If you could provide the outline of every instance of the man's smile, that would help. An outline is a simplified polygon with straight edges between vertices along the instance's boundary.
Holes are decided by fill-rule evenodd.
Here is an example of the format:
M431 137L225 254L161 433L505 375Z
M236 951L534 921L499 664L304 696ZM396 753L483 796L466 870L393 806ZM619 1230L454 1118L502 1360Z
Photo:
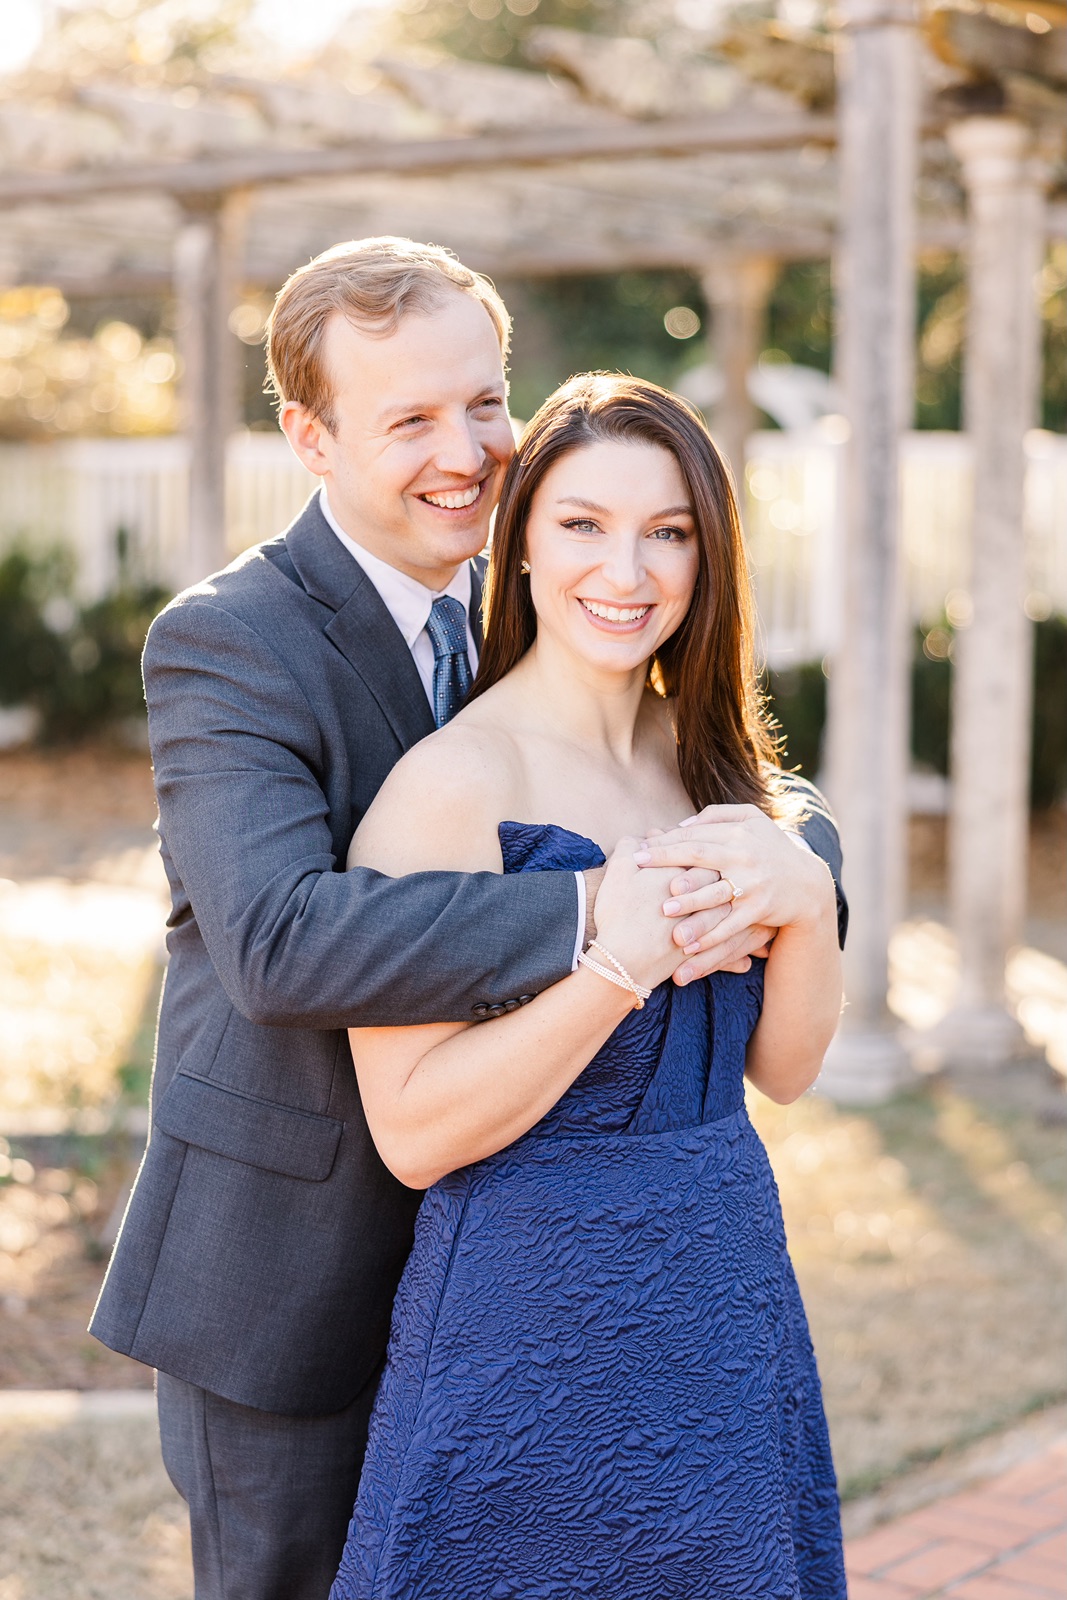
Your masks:
M487 479L483 479L467 488L422 492L416 496L424 502L442 510L466 510L475 504L482 495Z

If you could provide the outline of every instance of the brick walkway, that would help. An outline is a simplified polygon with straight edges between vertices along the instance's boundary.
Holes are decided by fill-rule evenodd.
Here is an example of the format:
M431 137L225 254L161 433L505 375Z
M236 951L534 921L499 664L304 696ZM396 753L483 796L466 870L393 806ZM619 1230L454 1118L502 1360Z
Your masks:
M1067 1600L1067 1440L990 1481L891 1522L846 1544L846 1559L849 1576L849 1600Z

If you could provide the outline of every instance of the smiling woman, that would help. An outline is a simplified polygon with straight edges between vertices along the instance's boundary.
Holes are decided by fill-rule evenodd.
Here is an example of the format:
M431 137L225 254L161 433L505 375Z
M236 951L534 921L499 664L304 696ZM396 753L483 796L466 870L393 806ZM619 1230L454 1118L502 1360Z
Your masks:
M544 1600L579 1588L625 1600L712 1593L845 1600L836 1497L817 1376L764 1151L744 1114L744 1074L777 1100L794 1100L815 1077L841 1005L834 892L828 870L754 804L708 806L729 850L714 873L715 918L761 894L769 925L747 949L760 957L693 970L700 938L678 950L665 897L692 889L648 861L639 841L709 801L770 800L766 737L752 685L745 562L729 478L708 433L685 405L656 386L614 374L587 374L556 392L532 421L506 474L492 558L492 598L476 690L455 717L401 758L356 831L349 862L395 876L435 869L514 874L606 868L593 905L596 936L555 986L475 1011L479 1022L349 1030L367 1126L386 1165L408 1186L428 1189L399 1296L352 1527L331 1600L441 1600L472 1593Z
M671 700L678 742L678 766L685 788L696 804L747 802L770 808L764 773L772 761L772 745L758 696L753 658L754 613L741 526L727 472L703 425L685 402L654 385L609 374L587 374L566 384L543 405L523 439L516 464L502 491L486 588L487 637L472 695L482 694L521 660L538 631L535 560L527 548L543 525L542 490L548 475L578 471L588 477L590 448L599 445L597 482L611 485L625 460L633 461L633 489L644 488L656 463L660 500L641 498L649 519L640 545L654 570L677 574L682 551L688 564L689 598L681 608L671 605L672 627L657 627L657 640L645 643L651 683ZM592 513L564 518L573 542L609 543L601 509L564 482L553 493L572 500L557 510ZM586 590L581 598L610 604L645 598L633 587L615 597ZM528 584L521 569L527 559L532 572Z

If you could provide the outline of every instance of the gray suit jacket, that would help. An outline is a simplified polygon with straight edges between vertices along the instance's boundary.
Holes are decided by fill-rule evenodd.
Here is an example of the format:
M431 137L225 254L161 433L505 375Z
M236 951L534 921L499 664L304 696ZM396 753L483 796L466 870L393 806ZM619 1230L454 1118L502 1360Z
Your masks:
M564 976L571 965L577 908L573 874L419 874L398 880L343 867L351 835L395 761L434 726L412 655L375 589L326 524L315 497L285 534L174 601L153 623L143 659L162 853L171 886L170 961L159 1018L150 1139L90 1330L110 1347L234 1401L276 1412L314 1415L341 1409L357 1394L382 1357L395 1287L410 1245L419 1195L397 1183L378 1159L362 1113L345 1028L473 1018L509 1010ZM811 842L839 876L834 825L813 816Z
M419 1199L383 1168L366 1129L344 1030L348 1026L470 1018L516 1004L566 975L572 958L578 904L573 874L420 874L394 881L367 870L342 871L351 835L393 764L434 725L410 652L375 589L323 519L315 498L283 537L257 549L167 607L150 629L144 664L162 853L172 891L168 969L160 1015L152 1095L153 1131L90 1329L104 1344L235 1401L278 1412L323 1413L346 1406L379 1361Z

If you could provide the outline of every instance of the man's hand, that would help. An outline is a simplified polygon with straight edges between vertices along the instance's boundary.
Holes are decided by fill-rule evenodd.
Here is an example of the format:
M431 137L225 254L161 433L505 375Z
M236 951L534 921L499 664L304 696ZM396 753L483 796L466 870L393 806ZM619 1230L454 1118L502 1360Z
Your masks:
M712 806L668 833L653 832L635 858L640 866L683 868L681 875L670 884L672 897L664 905L664 913L679 920L673 936L687 958L674 974L680 985L718 970L747 971L751 955L765 956L778 928L808 919L833 892L833 882L823 863L809 851L797 849L795 841L755 806Z

